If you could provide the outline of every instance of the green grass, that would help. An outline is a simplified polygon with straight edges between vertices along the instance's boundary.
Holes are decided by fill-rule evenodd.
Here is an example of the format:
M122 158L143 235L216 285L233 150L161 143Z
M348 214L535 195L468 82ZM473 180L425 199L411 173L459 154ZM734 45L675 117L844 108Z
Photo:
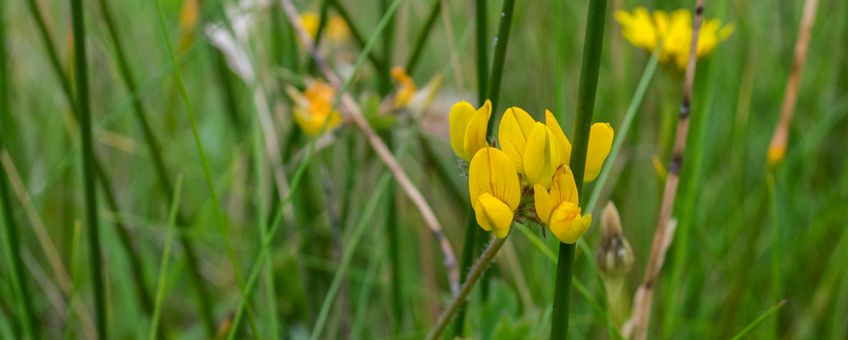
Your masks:
M248 84L236 75L199 26L189 47L179 52L167 48L179 40L181 0L142 1L84 2L87 79L76 69L69 1L3 1L7 100L0 118L3 147L22 176L20 184L3 175L3 251L0 258L0 337L80 338L88 334L70 302L81 301L90 320L105 320L111 338L301 338L369 338L420 339L427 334L452 297L441 253L411 202L400 191L391 196L385 168L356 128L342 125L329 147L321 148L292 122L285 86L301 89L314 75L280 8L245 10L252 16L247 48L258 82ZM706 2L706 17L735 25L733 35L699 63L692 105L693 113L674 214L679 226L656 287L649 336L661 338L845 338L848 299L848 240L845 205L848 194L848 134L848 49L848 3L821 2L783 163L769 170L765 153L779 114L803 2L763 1ZM539 119L550 108L573 140L589 2L515 2L505 54L495 44L503 1L487 1L480 29L473 1L294 1L299 9L319 13L326 2L326 35L341 7L358 34L342 42L322 38L322 53L346 85L380 134L393 136L396 157L433 207L456 254L461 256L469 222L465 168L452 154L445 134L447 109L458 100L480 101L478 93L498 92L498 117L505 107L520 106ZM665 181L655 170L651 158L668 159L684 77L676 68L660 63L624 40L612 11L644 5L659 9L691 8L693 1L621 1L608 1L601 54L590 57L599 64L593 121L610 122L616 131L615 162L608 161L599 181L586 184L581 196L597 221L607 199L616 201L625 232L635 252L636 265L626 278L625 293L632 294L643 275ZM545 338L550 332L559 241L533 223L518 224L485 276L486 298L475 287L465 307L463 334L476 338ZM616 338L594 256L600 238L597 222L575 248L568 334L573 338ZM388 68L406 64L419 89L438 73L444 80L425 119L401 113L392 121L375 114ZM46 227L72 280L66 292L52 272L24 207L32 207ZM221 5L200 1L199 24L223 23ZM267 131L257 115L256 90L264 91L273 126ZM276 133L281 170L270 159L265 131ZM97 209L89 208L83 189L99 185ZM279 196L274 171L283 170L289 191ZM80 128L90 127L90 148L80 146ZM90 109L79 110L80 99L86 79ZM97 251L89 245L100 246L103 267L91 262ZM91 238L91 221L99 221L99 241ZM22 186L33 200L22 201L16 187ZM95 297L103 301L102 317L95 313ZM490 69L501 55L503 70ZM97 289L95 277L103 277L103 289Z

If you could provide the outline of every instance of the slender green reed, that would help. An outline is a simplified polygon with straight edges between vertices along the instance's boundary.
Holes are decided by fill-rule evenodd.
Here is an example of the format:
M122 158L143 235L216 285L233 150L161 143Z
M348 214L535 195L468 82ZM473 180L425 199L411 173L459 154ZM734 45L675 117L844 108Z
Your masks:
M322 41L324 37L325 30L329 20L329 14L330 0L322 0L321 4L319 20L318 26L315 34L314 41L314 46L320 46ZM317 65L313 59L309 59L307 63L307 69L310 74L317 74L318 72ZM279 14L279 11L275 12Z
M501 81L506 55L515 0L504 0L502 10L499 17L499 23L497 35L494 41L494 57L490 73L491 77L490 82L487 88L488 98L492 104L492 114L488 126L489 136L493 136L495 123L500 115L498 113L498 107Z
M476 35L475 39L476 45L476 56L477 60L476 64L477 72L478 94L478 105L482 105L486 99L489 73L488 40L487 0L475 0L475 23Z
M579 86L577 116L575 121L573 145L570 163L578 193L583 194L583 182L587 149L595 101L600 63L601 62L606 10L606 0L592 0L589 5L587 25L582 67ZM575 251L575 244L560 243L555 286L552 316L551 339L564 339L568 337L570 291ZM581 200L584 205L586 200Z
M348 27L352 37L361 50L365 51L366 41L360 29L356 25L346 8L341 4L339 0L328 0L332 3L330 3ZM386 64L386 60L380 59L375 52L368 52L366 55L368 59L380 73L387 72L390 67Z
M159 25L162 36L168 51L169 57L174 64L173 75L176 81L179 94L190 124L193 139L203 172L205 181L212 201L219 232L225 241L227 254L233 268L235 279L243 298L247 297L239 263L236 256L230 233L230 228L228 219L222 208L221 203L216 190L209 165L198 130L194 109L189 97L179 66L175 49L171 40L170 34L164 19L164 13L161 5L161 1L155 0ZM255 323L251 315L249 313L249 322L254 334L257 334Z
M409 56L405 67L406 71L411 76L417 66L425 46L426 46L428 39L441 10L441 0L433 0L433 4L423 26L416 37L413 49Z
M618 155L627 137L636 115L653 77L656 71L658 63L658 51L655 51L644 70L642 75L639 81L635 92L626 110L623 120L616 128L615 139L610 152L607 158L607 166L604 167L596 180L589 198L585 206L585 211L592 212L599 199L605 184L613 168Z
M775 313L782 307L786 304L786 300L782 300L771 307L758 317L749 324L738 333L732 337L732 340L744 339L746 335L764 321L770 316Z
M105 296L105 275L104 277L98 214L97 194L95 185L96 175L93 141L91 112L89 104L87 60L85 44L85 32L82 0L71 0L72 21L74 41L75 62L77 99L81 133L81 141L83 154L82 161L82 169L84 184L86 215L88 226L88 240L89 244L91 272L94 292L93 292L98 335L99 339L108 339L108 325Z
M66 309L65 314L66 316L64 328L64 339L73 339L73 328L74 310L73 306L78 296L78 291L80 276L79 274L81 265L80 260L81 253L80 248L82 228L80 223L77 221L74 225L71 246L70 272L71 284L70 290L68 294Z
M70 84L70 80L63 69L52 37L45 23L45 18L39 6L32 0L28 0L30 13L36 22L36 26L48 55L48 60L54 73L57 77L74 114L79 117L78 108ZM119 217L116 225L118 226L119 240L130 261L132 275L135 277L134 281L141 307L150 306L150 299L144 286L145 281L144 277L143 263L138 255L133 250L129 237L123 237L128 234ZM192 281L199 290L201 301L207 301L205 290L201 283L196 257L190 239L183 238L183 245L191 270ZM114 192L100 160L94 155L95 168L98 169L97 174L110 209L117 214L118 208ZM142 96L136 91L131 91L134 101ZM205 315L211 310L205 306L201 306L201 313ZM210 318L209 326L210 332L214 332L214 321ZM154 157L159 153L155 152Z
M166 295L166 283L168 276L168 269L170 258L170 254L174 233L174 227L179 209L179 205L182 189L182 176L178 176L175 183L174 198L170 204L168 221L166 231L165 241L161 258L155 293L155 302L148 333L148 339L151 340L155 339L157 334L160 334L158 326L165 295Z
M280 226L283 215L283 208L292 198L305 174L308 167L314 156L316 139L312 138L307 143L305 155L296 169L289 185L289 190L284 197L280 199L271 222L271 228L262 242L259 253L253 263L246 282L242 297L237 307L227 339L233 339L257 280L262 261L269 256L270 244ZM397 10L401 0L394 0L389 7L360 53L354 65L350 76L337 92L334 102L333 109L338 105L341 94L345 92L356 77L356 74L360 71L379 37L381 31L385 28L390 16Z
M387 24L387 28L382 31L382 40L383 44L382 49L383 54L382 59L384 63L384 67L379 74L378 79L379 90L382 96L388 95L392 88L390 70L392 66L392 54L394 43L394 32L395 22L393 13L389 17L389 21ZM380 0L380 5L382 13L387 13L390 5L390 0Z
M256 189L256 220L258 232L260 239L264 239L268 231L268 209L267 194L263 188L270 188L263 174L263 169L267 169L267 165L263 162L262 147L263 142L261 138L262 134L260 123L257 115L253 115L253 130L252 155ZM274 275L271 260L264 261L265 276L264 284L267 296L265 300L267 304L267 317L270 328L271 338L277 338L282 336L280 332L279 319L277 308L277 301L275 289Z
M316 340L320 338L325 324L331 308L342 281L350 265L350 262L360 240L369 225L369 222L379 204L394 186L390 185L392 177L391 173L386 171L381 177L376 187L374 193L368 201L359 220L346 244L343 256L340 263L335 272L331 285L321 306L318 318L310 334L310 340Z
M24 266L20 251L20 243L17 226L14 219L8 188L7 175L5 169L0 169L0 213L4 217L0 223L3 227L2 236L3 246L15 299L18 315L23 333L23 338L34 339L39 338L36 316L32 306L32 300L29 287L25 279ZM0 126L4 127L0 131L0 153L6 152L5 142L6 124L11 123L11 107L9 99L10 79L6 47L6 25L5 4L0 4Z

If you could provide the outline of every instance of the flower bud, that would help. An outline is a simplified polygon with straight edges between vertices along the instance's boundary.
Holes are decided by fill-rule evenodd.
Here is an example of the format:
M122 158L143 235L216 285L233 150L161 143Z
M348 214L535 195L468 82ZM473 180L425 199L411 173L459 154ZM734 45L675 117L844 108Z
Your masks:
M616 277L624 276L632 269L634 262L634 257L632 249L623 233L619 214L617 209L613 203L609 202L602 213L601 224L601 241L597 256L598 265L605 274Z

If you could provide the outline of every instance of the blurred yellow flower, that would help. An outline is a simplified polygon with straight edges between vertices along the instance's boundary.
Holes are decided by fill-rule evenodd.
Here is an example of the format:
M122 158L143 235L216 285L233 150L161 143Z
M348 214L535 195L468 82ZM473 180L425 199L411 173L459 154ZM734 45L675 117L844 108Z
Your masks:
M502 151L492 147L486 147L477 151L470 163L468 181L470 198L478 224L486 231L491 231L499 238L505 238L509 233L515 211L520 203L521 195L521 188L517 172L510 158Z
M416 87L413 80L406 72L402 66L396 66L391 69L391 75L399 85L399 87L395 95L393 104L394 108L405 107L411 102L416 92Z
M340 125L342 120L339 112L333 109L333 103L335 96L335 90L332 86L321 81L312 81L302 94L293 88L289 88L289 95L295 103L293 112L295 121L307 135L313 136L324 131L329 131Z
M329 16L325 29L326 38L331 42L341 42L347 39L349 35L348 27L342 18L335 14ZM312 38L314 39L318 30L320 22L320 17L317 13L309 11L301 12L300 20L302 25Z
M554 235L562 242L568 244L573 244L587 231L592 221L591 214L581 215L577 190L571 169L567 165L558 168L553 178L553 182L549 192L543 185L534 185L535 206L538 218L543 224L548 226Z
M685 69L690 50L692 31L692 13L687 10L681 9L668 13L658 10L651 13L644 7L637 7L632 13L621 10L615 12L615 20L621 25L622 35L635 46L650 51L660 48L659 56L661 61L665 63L672 63L680 69ZM733 25L721 25L717 19L704 19L699 35L697 50L697 57L700 58L711 53L720 42L726 40L733 31Z
M487 100L482 107L476 109L468 102L462 101L454 105L451 109L449 114L450 136L451 147L458 157L467 161L471 159L478 150L488 146L487 138L488 122L491 115L491 102Z

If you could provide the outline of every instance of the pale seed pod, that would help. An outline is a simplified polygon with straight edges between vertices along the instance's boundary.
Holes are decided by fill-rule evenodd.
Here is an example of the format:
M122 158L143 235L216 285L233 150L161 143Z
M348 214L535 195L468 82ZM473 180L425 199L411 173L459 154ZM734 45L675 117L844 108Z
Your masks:
M602 214L601 223L601 241L597 255L597 262L600 269L606 274L610 276L617 277L623 276L629 272L632 268L634 263L634 255L631 247L624 235L619 214L617 208L610 200L607 204Z

